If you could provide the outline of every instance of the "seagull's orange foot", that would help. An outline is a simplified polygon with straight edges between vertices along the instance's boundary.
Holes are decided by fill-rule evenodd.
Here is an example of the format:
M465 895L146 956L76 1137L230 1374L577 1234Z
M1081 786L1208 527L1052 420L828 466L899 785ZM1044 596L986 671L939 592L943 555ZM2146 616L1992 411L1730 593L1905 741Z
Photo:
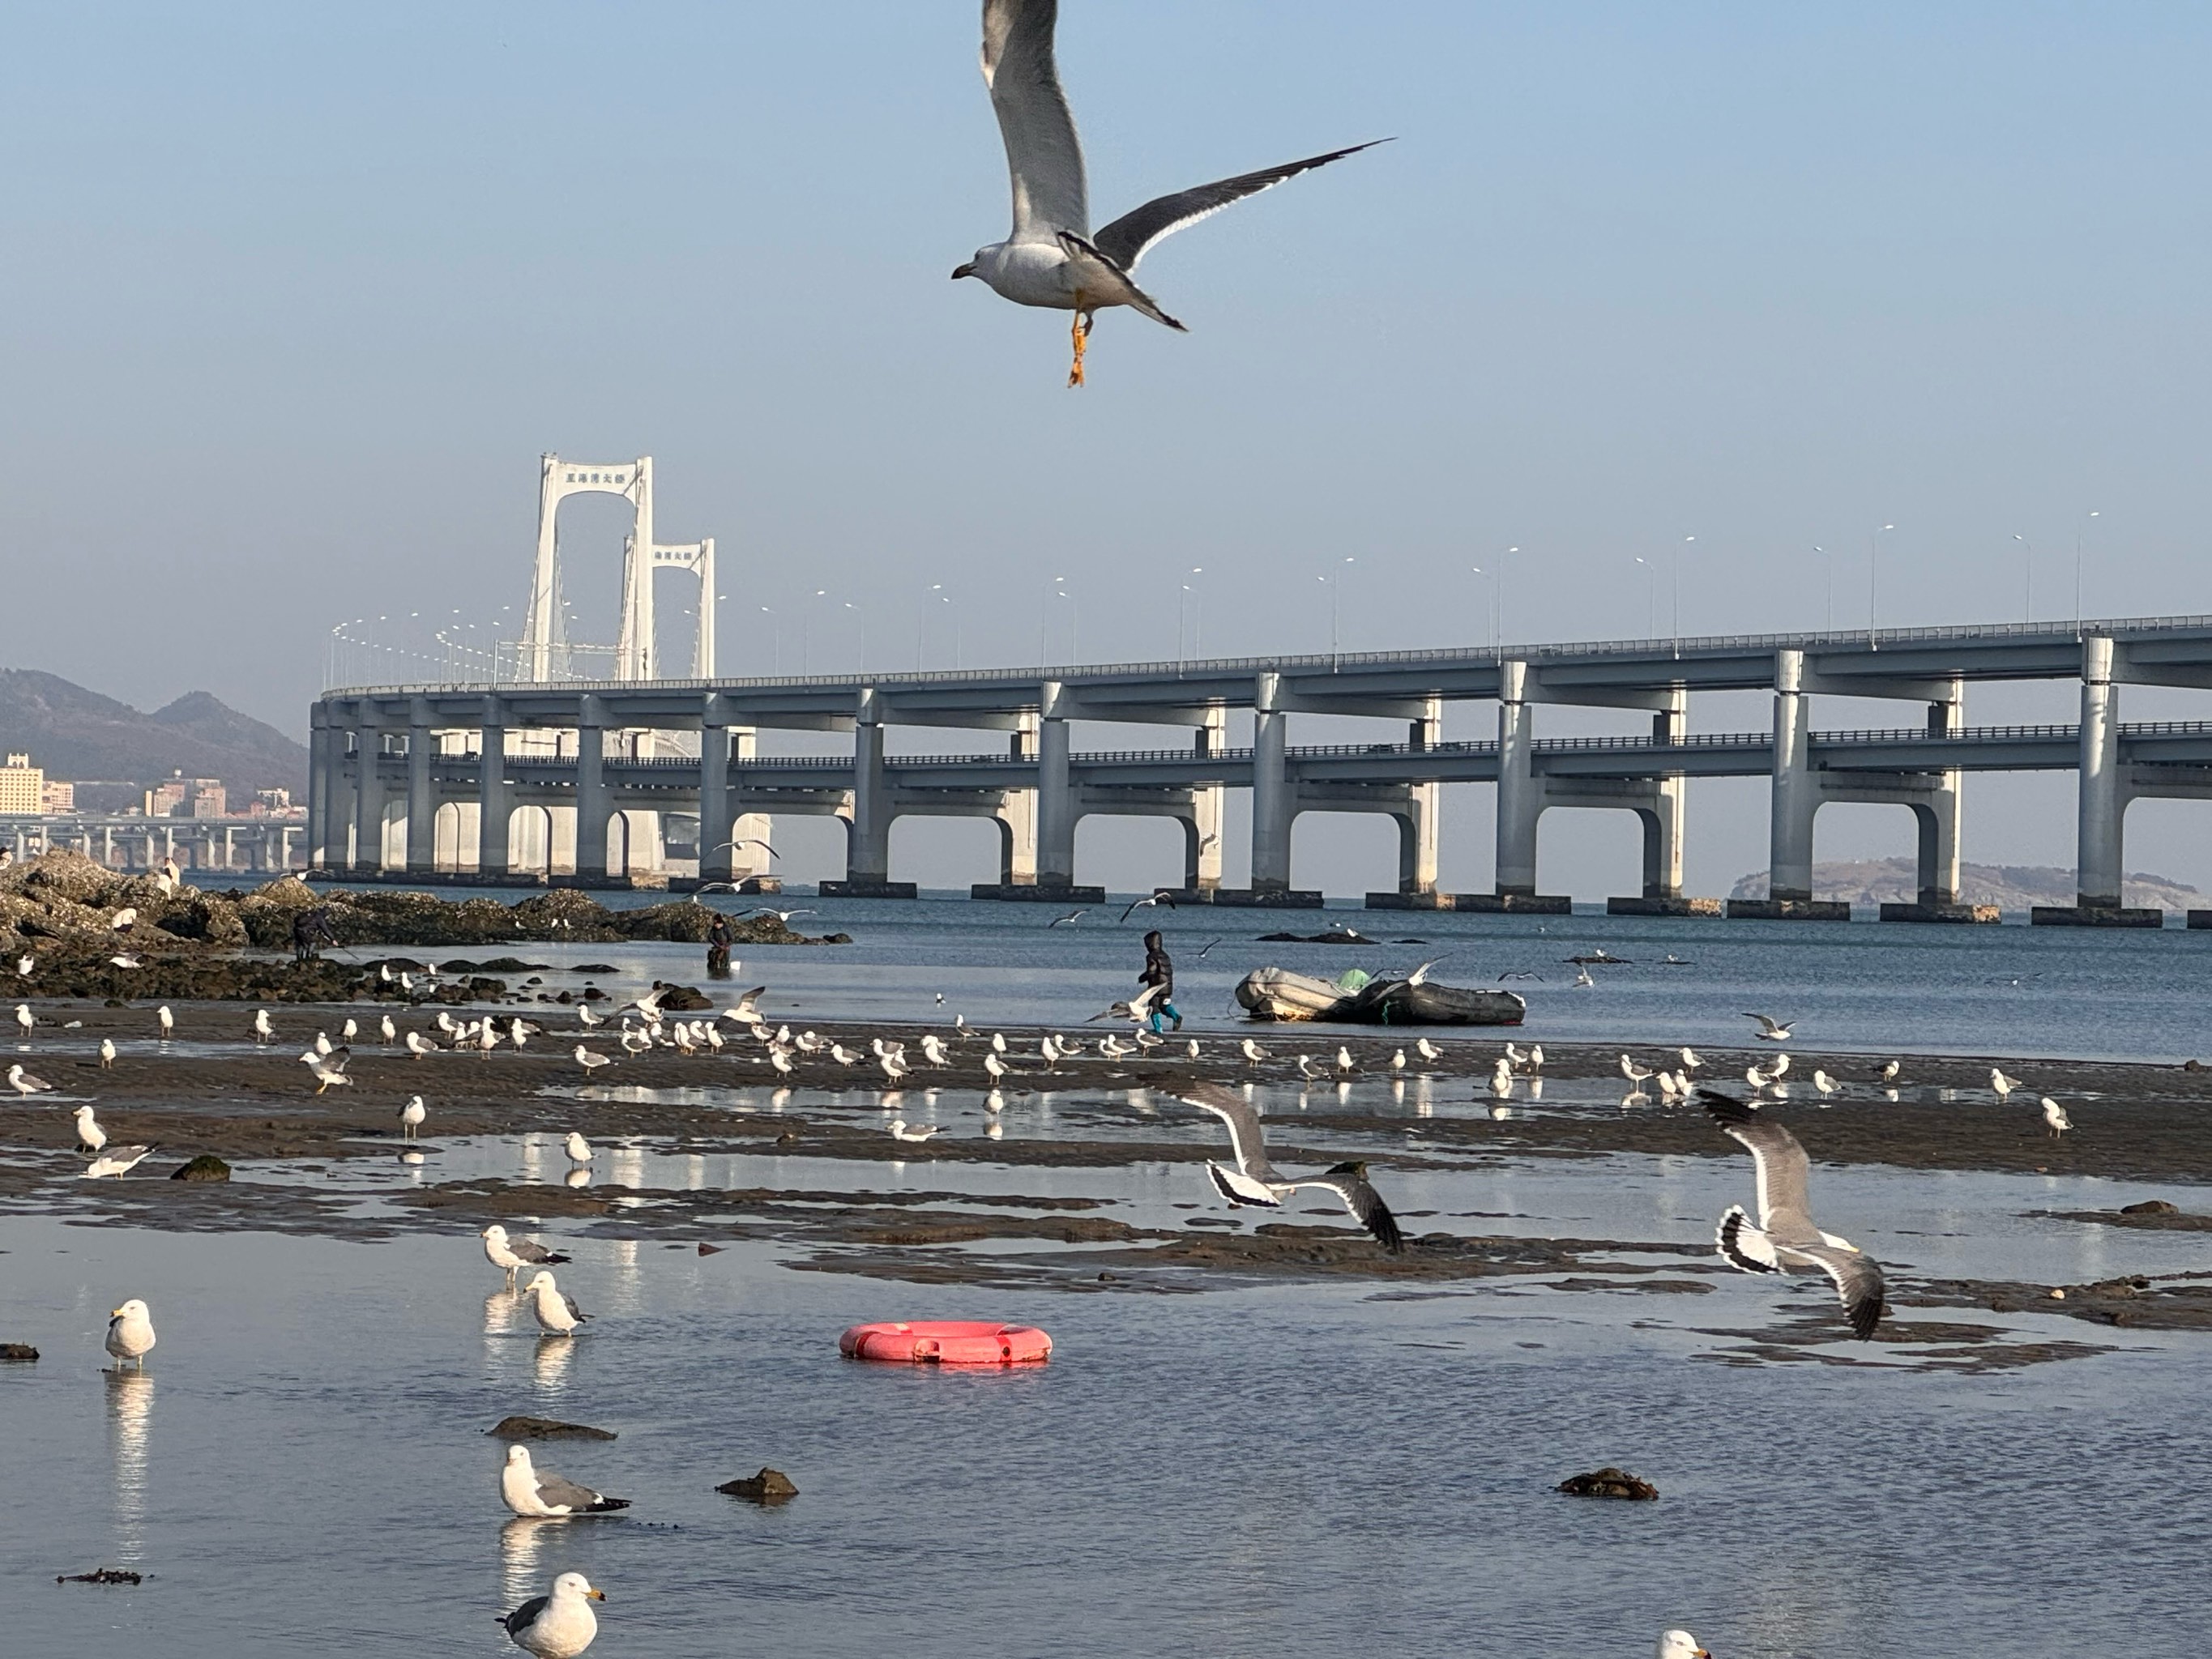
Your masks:
M1081 308L1079 297L1079 303L1071 328L1073 359L1067 386L1071 388L1082 386L1085 383L1084 363L1088 330L1085 313Z

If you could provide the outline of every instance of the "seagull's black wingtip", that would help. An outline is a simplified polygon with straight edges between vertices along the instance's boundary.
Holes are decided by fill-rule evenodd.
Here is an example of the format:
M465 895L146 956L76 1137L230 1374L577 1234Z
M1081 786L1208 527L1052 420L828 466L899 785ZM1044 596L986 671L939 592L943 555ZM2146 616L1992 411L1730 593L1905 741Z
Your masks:
M1863 1301L1846 1310L1848 1319L1856 1339L1869 1341L1887 1310L1885 1299L1878 1296Z
M1709 1115L1716 1121L1723 1124L1741 1124L1756 1121L1759 1109L1753 1105L1714 1089L1700 1087L1697 1092Z

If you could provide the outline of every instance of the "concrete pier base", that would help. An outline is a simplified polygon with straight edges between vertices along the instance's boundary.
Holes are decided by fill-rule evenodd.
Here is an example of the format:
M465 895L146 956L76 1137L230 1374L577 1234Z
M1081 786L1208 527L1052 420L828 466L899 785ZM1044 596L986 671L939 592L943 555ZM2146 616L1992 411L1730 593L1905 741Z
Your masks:
M1731 899L1726 902L1726 915L1730 919L1782 920L1849 922L1851 907L1846 902L1771 898L1768 899Z
M1572 902L1571 896L1512 893L1505 894L1484 893L1451 895L1451 908L1457 911L1492 914L1571 915Z
M918 884L912 882L886 881L823 880L817 884L817 896L823 897L913 900L918 897Z
M1106 902L1103 886L1047 885L1037 884L1007 884L980 883L972 884L970 893L971 899L1019 902L1035 902L1078 906L1099 905Z
M664 875L646 873L618 875L599 875L566 872L554 874L546 879L550 887L587 890L614 890L620 891L667 890L670 885L669 878Z
M2186 912L2186 927L2190 929L2212 929L2212 910L2191 909Z
M1323 907L1323 895L1319 890L1236 889L1221 888L1214 890L1212 902L1218 907L1236 908L1299 908L1318 909Z
M1367 892L1364 898L1364 908L1379 910L1433 911L1449 910L1455 908L1453 896L1435 892L1402 892L1395 890Z
M1634 896L1609 897L1607 902L1607 915L1672 917L1721 917L1723 913L1723 902L1716 898L1677 896L1651 897Z
M1993 905L1972 905L1960 903L1925 904L1916 902L1881 903L1879 913L1880 920L1887 922L1970 924L1996 924L2001 921L1999 908Z
M779 875L744 877L732 884L726 881L713 884L741 896L780 895L784 891L782 879ZM711 884L706 879L696 877L672 877L668 882L669 891L677 892L697 892Z
M2112 906L2036 906L2030 910L2032 926L2133 928L2160 928L2165 924L2162 908Z

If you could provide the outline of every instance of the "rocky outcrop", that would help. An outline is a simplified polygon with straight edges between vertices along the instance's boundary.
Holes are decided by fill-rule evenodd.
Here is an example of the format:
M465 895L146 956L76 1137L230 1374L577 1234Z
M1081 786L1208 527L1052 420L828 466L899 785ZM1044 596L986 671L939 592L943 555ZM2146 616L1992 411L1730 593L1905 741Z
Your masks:
M797 1495L799 1489L785 1474L765 1466L756 1476L738 1478L718 1486L716 1491L766 1506L785 1503Z
M1617 1468L1608 1466L1596 1471L1571 1477L1555 1489L1570 1495L1642 1501L1656 1500L1660 1496L1655 1486Z

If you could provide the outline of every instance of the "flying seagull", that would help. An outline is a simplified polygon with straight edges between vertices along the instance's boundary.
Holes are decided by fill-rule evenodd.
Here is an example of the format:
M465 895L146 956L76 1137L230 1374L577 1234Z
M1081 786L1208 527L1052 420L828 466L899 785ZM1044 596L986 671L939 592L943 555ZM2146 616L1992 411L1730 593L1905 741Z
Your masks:
M1060 916L1048 923L1048 930L1064 925L1073 925L1088 912L1084 908L1077 908Z
M1716 1239L1719 1255L1743 1272L1768 1273L1815 1269L1826 1273L1835 1283L1852 1331L1861 1340L1870 1338L1884 1311L1884 1282L1881 1267L1844 1238L1822 1231L1811 1221L1807 1194L1809 1164L1805 1151L1788 1129L1767 1119L1758 1108L1708 1088L1698 1092L1710 1116L1728 1134L1747 1147L1753 1156L1759 1222L1755 1226L1741 1206L1732 1206L1721 1218Z
M1753 1035L1760 1041L1785 1042L1790 1039L1796 1021L1778 1022L1770 1015L1747 1012L1742 1015L1758 1022L1760 1029Z
M1206 1168L1218 1190L1233 1205L1278 1207L1300 1188L1322 1188L1338 1195L1351 1212L1391 1255L1403 1251L1403 1239L1394 1216L1368 1180L1364 1162L1340 1163L1316 1176L1288 1179L1276 1171L1268 1158L1259 1115L1241 1095L1217 1085L1192 1083L1174 1091L1176 1097L1220 1118L1227 1124L1237 1167L1233 1171L1209 1160Z
M1120 921L1125 922L1135 909L1141 908L1156 908L1163 905L1171 909L1176 908L1172 896L1165 892L1157 891L1152 894L1133 901L1122 912Z
M1372 146L1359 144L1161 197L1091 233L1083 154L1054 59L1057 0L984 0L981 68L1005 143L1012 188L1012 228L1006 240L983 247L951 273L954 279L977 276L1000 296L1022 305L1073 311L1071 387L1083 385L1085 345L1095 311L1125 305L1177 331L1188 331L1134 283L1133 272L1146 250L1170 233L1301 173Z

